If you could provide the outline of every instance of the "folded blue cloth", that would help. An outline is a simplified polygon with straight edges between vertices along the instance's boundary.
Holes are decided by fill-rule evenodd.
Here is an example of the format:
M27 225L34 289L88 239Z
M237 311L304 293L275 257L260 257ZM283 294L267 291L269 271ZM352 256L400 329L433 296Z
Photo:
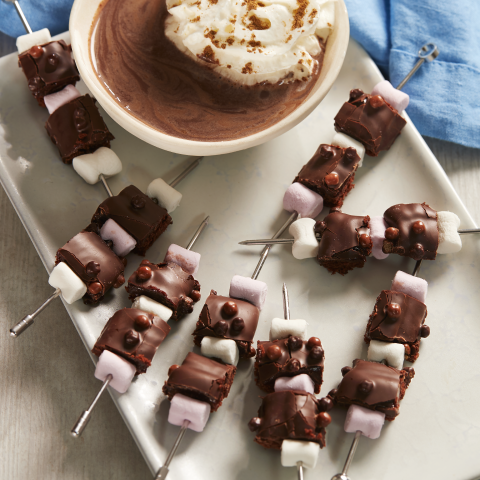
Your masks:
M407 111L421 134L473 147L480 148L480 27L480 0L345 0L351 21L351 34L369 53L385 76L396 87L416 62L418 49L424 44L430 42L437 44L441 55L433 62L424 64L403 89L411 98ZM48 27L54 36L68 29L68 19L73 0L20 0L20 4L33 30ZM12 4L0 0L0 30L9 35L15 37L26 33Z

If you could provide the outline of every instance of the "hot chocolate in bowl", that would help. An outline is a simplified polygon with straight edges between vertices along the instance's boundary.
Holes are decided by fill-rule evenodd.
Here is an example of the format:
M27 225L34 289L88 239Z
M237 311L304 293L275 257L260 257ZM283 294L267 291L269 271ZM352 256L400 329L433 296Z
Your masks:
M325 52L315 57L317 64L307 81L264 83L245 87L225 78L179 51L164 34L164 21L167 15L165 0L75 0L70 20L72 46L82 78L107 113L125 129L148 143L173 152L194 155L212 155L242 150L269 140L293 127L309 114L325 96L339 72L345 55L349 34L348 17L342 0L336 2L335 27L327 42Z

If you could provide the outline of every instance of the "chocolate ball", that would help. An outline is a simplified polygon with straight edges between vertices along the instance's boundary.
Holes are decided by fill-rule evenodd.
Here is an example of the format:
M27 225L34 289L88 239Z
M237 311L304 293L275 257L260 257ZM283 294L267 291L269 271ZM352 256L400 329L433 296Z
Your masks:
M398 239L399 235L399 231L397 228L393 227L390 227L386 229L385 234L385 238L388 240L392 241Z
M121 274L119 274L113 285L114 288L118 288L124 284L125 282L125 277Z
M352 370L352 367L348 366L346 366L341 369L342 376L344 376Z
M101 283L99 282L93 282L89 284L88 289L88 293L92 295L96 295L100 293L103 289L103 287Z
M422 244L418 243L414 245L412 249L412 255L413 259L418 260L422 259L424 255L424 248Z
M334 406L334 403L332 399L328 397L323 397L325 398L320 399L318 403L319 410L322 412L330 411Z
M173 372L174 371L180 367L180 366L176 364L172 364L174 365L171 365L168 371L168 376L170 376Z
M152 270L149 266L143 265L144 266L140 266L136 272L136 276L138 280L142 280L144 281L150 279L152 276Z
M48 55L47 60L48 63L51 67L57 67L60 62L60 59L58 55L54 53ZM55 69L57 68L53 68Z
M372 247L373 243L371 238L370 236L366 234L363 234L359 236L359 245L363 248L367 249Z
M274 361L280 358L282 354L281 348L277 345L273 344L275 345L270 345L267 349L266 354L269 359L273 361Z
M328 394L328 397L333 398L336 396L338 389L334 388L336 389L332 389Z
M365 93L360 89L352 89L350 92L349 102L352 102L356 100L361 97Z
M89 261L85 267L85 272L86 270L87 275L92 276L92 277L97 275L100 271L101 269L99 263L98 263L94 261Z
M413 223L412 228L413 232L416 234L421 234L425 232L425 224L421 221L417 221Z
M302 339L296 336L290 336L288 339L288 343L290 350L295 351L299 350L303 345L303 343Z
M339 175L335 172L331 172L325 176L325 184L328 186L335 186L339 184Z
M220 336L225 336L228 330L228 325L226 321L224 320L220 320L214 325L213 329L215 333L216 334Z
M371 96L369 99L369 103L371 107L375 109L379 108L384 105L384 99L379 95L374 95L376 96Z
M352 161L356 159L357 158L357 154L356 149L352 147L348 147L345 151L345 156L348 160Z
M137 330L144 330L150 327L151 326L151 322L148 316L143 314L140 314L135 317L135 326Z
M420 334L422 338L427 338L430 334L430 327L427 325L422 325L420 330Z
M325 428L326 427L330 424L332 420L330 415L326 412L320 412L316 417L316 421L317 427L321 428Z
M386 307L386 312L389 318L396 319L400 317L401 313L401 308L399 304L395 303L389 303Z
M332 147L325 145L324 144L321 148L320 153L320 157L326 159L330 159L332 156L333 158L334 152L332 151Z
M39 46L40 45L35 45L30 48L29 53L32 57L36 59L40 58L43 54L44 52L43 47Z
M145 259L143 259L140 264L141 265L151 265L151 262L149 260Z
M308 349L310 349L316 346L322 346L320 339L317 337L310 337L306 345Z
M198 302L200 300L201 296L201 295L200 291L196 290L193 290L190 295L190 296L194 302Z
M229 317L236 315L238 312L238 307L236 303L232 301L227 301L222 307L222 313Z
M125 344L127 348L132 347L136 345L140 342L140 338L139 333L132 329L125 333L124 340L124 344Z
M287 370L291 372L294 372L299 370L301 366L301 365L299 360L294 358L289 361L287 365Z
M370 380L364 380L363 382L358 385L358 392L362 395L366 395L370 393L373 388L373 382Z
M251 432L258 430L260 427L262 422L260 418L258 417L254 417L249 421L248 426Z
M132 207L136 209L142 209L144 208L146 203L144 197L140 195L136 195L132 197L131 202Z
M237 334L241 332L245 327L245 323L243 319L239 317L237 317L233 319L233 320L230 327L230 330L233 334Z
M324 351L322 347L320 346L314 346L310 351L308 357L313 360L318 362L319 361L323 358L324 354Z

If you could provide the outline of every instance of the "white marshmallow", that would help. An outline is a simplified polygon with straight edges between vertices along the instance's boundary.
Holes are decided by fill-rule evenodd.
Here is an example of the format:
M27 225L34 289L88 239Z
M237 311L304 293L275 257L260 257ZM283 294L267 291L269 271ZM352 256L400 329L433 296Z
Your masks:
M178 207L180 203L182 198L182 194L169 185L161 178L157 178L150 183L147 189L146 194L151 198L157 200L159 205L166 209L168 213L172 212Z
M373 89L371 93L372 96L379 95L394 108L399 112L397 113L402 113L407 107L409 103L409 95L393 87L391 83L387 80L383 80L376 85Z
M169 308L158 302L149 298L149 297L143 295L135 298L132 305L132 308L136 308L155 315L161 318L162 320L167 321L172 317L173 311Z
M38 45L42 45L48 43L52 41L50 33L48 29L44 28L35 32L27 34L17 37L16 44L19 54L24 52L28 50L32 47Z
M421 278L413 276L402 271L397 271L397 272L392 282L391 290L401 292L415 298L423 303L426 303L426 298L428 289L428 285L427 281Z
M365 148L363 144L349 136L345 134L341 133L336 133L333 137L331 144L342 148L347 148L351 147L356 149L357 155L361 158L358 164L358 168L362 167L365 153Z
M437 251L437 253L442 254L456 253L460 251L462 247L462 242L459 234L458 233L458 228L460 225L460 220L458 216L452 212L446 211L438 211L438 220L439 244Z
M297 390L304 391L309 393L314 394L314 383L310 376L306 374L302 374L291 377L280 377L276 379L274 387L275 392L284 391Z
M266 283L261 281L238 275L234 275L230 284L229 296L233 298L240 299L247 301L258 307L261 310L266 300L268 288Z
M308 218L301 218L292 223L289 228L289 232L294 238L294 242L292 246L292 254L297 259L303 259L316 257L318 250L319 244L314 231L315 224L315 220Z
M60 289L63 298L69 305L80 299L84 296L87 290L85 283L74 273L66 263L61 262L55 266L50 275L48 282L52 287Z
M381 260L386 258L390 255L383 253L382 249L385 238L385 231L388 226L385 221L383 216L372 216L369 223L370 231L370 236L372 240L373 245L372 250L372 255L377 259Z
M364 436L371 439L375 439L379 437L385 420L385 414L377 411L373 411L357 405L351 405L348 410L344 426L345 433L353 433L360 430Z
M83 178L88 183L93 185L100 180L100 176L102 173L106 179L121 172L122 168L122 163L114 151L106 147L100 147L95 152L78 156L73 159L72 165L77 174Z
M179 265L183 270L192 275L198 272L201 254L184 248L175 244L171 244L168 249L165 256L164 262L173 263Z
M302 462L304 467L309 468L314 468L317 461L320 448L319 443L287 439L282 441L281 456L281 464L285 467L292 467L296 466L298 462Z
M44 99L45 104L50 114L51 114L60 107L73 100L81 96L80 92L72 85L67 85L61 90L57 92L45 96Z
M191 398L181 394L177 393L172 398L169 411L168 422L173 425L182 426L185 420L189 420L190 422L188 428L197 432L202 432L208 420L211 409L209 404L205 402Z
M387 365L400 370L403 368L405 349L403 344L386 342L375 340L371 340L368 349L367 357L368 361L381 362L385 361Z
M201 354L207 357L211 357L218 358L225 363L236 366L239 359L239 352L235 341L230 339L225 339L206 336L202 338L201 347Z
M136 247L136 240L130 235L112 219L108 219L103 225L100 230L100 236L105 241L109 240L113 242L113 250L116 255L120 257L124 257Z
M302 217L316 218L319 215L323 208L323 197L301 183L295 182L289 186L285 193L283 200L283 208L289 212L295 211Z
M270 340L286 338L290 335L299 337L303 340L306 340L307 330L307 323L304 319L286 320L278 318L273 318L270 331Z
M135 366L131 363L117 355L105 349L101 354L97 363L94 376L101 381L105 381L108 375L112 375L112 379L109 384L113 388L120 393L124 393L127 391L136 372Z

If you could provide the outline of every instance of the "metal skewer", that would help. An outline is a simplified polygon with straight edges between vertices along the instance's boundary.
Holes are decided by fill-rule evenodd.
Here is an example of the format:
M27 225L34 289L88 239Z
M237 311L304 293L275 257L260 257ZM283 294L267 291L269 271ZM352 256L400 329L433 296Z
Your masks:
M401 90L405 85L423 64L425 61L429 62L433 61L439 54L439 51L437 47L434 43L428 43L423 45L419 51L418 54L419 59L411 70L400 83L397 87L397 90Z
M34 323L35 318L49 305L52 300L59 296L61 292L60 289L56 289L54 293L46 300L32 313L26 316L10 329L10 335L15 338L16 338ZM203 157L196 157L193 162L189 164L187 168L171 182L169 185L173 187L186 177L187 175L199 165L200 161ZM109 196L112 197L113 195L108 185L104 176L100 174L100 178ZM208 216L205 225L200 225L195 237L191 242L190 248L198 237L203 229L208 223Z
M29 34L34 33L30 26L19 4L18 0L6 0L7 2L12 3L13 3L16 9L18 15L28 35Z
M112 375L108 375L102 386L100 390L87 410L83 411L71 431L71 434L74 438L78 438L82 433L89 421L93 410L98 400L101 396L112 379ZM189 243L186 249L190 250L193 246L205 228L208 224L209 220L209 216L207 216L202 222L197 229ZM182 427L186 429L189 423L185 426L185 421ZM179 436L183 437L182 429ZM178 446L174 443L175 451ZM177 439L179 444L178 437Z

